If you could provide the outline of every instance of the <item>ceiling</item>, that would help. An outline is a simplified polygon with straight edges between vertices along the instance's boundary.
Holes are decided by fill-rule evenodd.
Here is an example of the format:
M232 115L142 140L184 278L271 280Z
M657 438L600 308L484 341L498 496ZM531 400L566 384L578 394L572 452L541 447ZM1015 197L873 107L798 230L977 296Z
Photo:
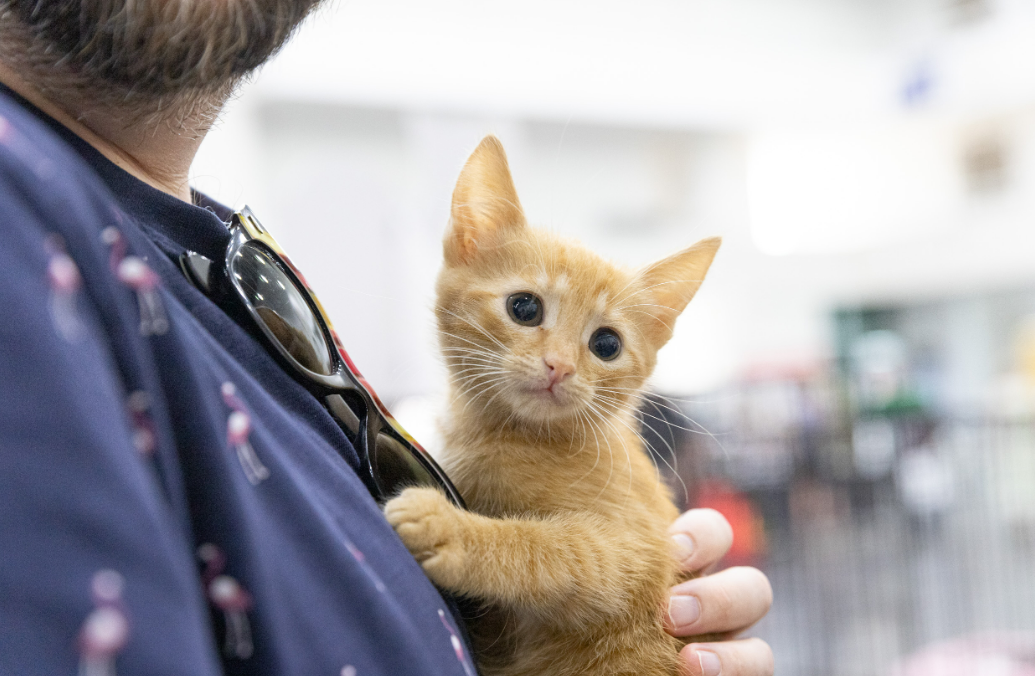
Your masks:
M254 91L264 97L410 109L468 112L514 117L727 130L873 121L923 111L942 116L982 116L1032 105L1035 97L1035 3L1019 0L646 0L636 2L569 0L345 0L322 9L257 80Z

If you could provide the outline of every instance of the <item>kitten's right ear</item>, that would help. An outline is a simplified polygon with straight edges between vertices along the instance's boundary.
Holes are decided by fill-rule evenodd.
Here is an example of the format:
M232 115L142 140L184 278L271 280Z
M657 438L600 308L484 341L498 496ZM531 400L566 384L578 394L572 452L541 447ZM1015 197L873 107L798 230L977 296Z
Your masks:
M525 218L516 193L503 147L497 138L491 135L484 138L465 164L453 193L450 224L444 240L445 262L450 266L469 264L480 248L485 248L497 233L525 227Z

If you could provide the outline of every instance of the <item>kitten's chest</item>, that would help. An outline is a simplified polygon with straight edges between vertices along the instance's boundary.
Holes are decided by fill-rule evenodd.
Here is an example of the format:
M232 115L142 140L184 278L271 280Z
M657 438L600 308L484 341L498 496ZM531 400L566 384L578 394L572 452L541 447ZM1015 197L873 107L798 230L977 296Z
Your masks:
M490 516L499 517L533 513L546 514L567 511L588 511L607 515L614 510L614 503L642 502L642 496L628 496L630 487L641 487L641 481L629 481L635 468L605 456L586 451L584 457L568 448L529 447L498 442L494 444L456 444L441 458L443 466L472 510Z
M559 499L563 496L562 482L556 470L544 468L542 463L516 460L512 457L501 461L497 454L469 450L453 459L445 461L444 466L471 509L479 513L495 517L531 512L553 511Z

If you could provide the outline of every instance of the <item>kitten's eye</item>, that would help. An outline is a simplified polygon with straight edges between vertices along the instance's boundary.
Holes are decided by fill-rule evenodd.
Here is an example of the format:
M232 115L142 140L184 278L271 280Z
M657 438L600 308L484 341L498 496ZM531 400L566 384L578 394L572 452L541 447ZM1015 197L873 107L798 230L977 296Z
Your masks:
M523 292L512 294L507 300L507 306L508 312L512 319L517 323L526 326L536 326L542 323L543 317L543 304L540 298L531 293Z
M601 359L605 361L609 361L618 357L621 352L622 346L622 342L620 336L613 330L609 328L599 328L591 337L589 343L589 347L592 352Z

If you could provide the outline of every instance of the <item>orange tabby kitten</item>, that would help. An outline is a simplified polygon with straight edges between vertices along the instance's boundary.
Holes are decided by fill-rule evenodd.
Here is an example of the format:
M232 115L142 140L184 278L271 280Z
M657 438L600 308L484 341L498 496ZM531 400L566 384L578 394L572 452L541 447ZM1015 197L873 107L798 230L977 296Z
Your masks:
M435 489L410 488L387 504L384 513L431 579L442 588L486 603L486 615L472 626L480 668L486 676L594 674L669 676L679 673L678 649L685 643L663 632L662 619L668 587L681 579L667 529L678 513L638 437L635 411L639 391L655 366L657 350L671 338L674 321L695 294L721 242L710 238L634 274L619 268L573 242L527 226L500 142L487 136L467 161L453 195L451 224L444 240L445 264L438 281L436 310L442 349L450 371L454 399L445 424L445 446L440 461L473 511L458 511Z

